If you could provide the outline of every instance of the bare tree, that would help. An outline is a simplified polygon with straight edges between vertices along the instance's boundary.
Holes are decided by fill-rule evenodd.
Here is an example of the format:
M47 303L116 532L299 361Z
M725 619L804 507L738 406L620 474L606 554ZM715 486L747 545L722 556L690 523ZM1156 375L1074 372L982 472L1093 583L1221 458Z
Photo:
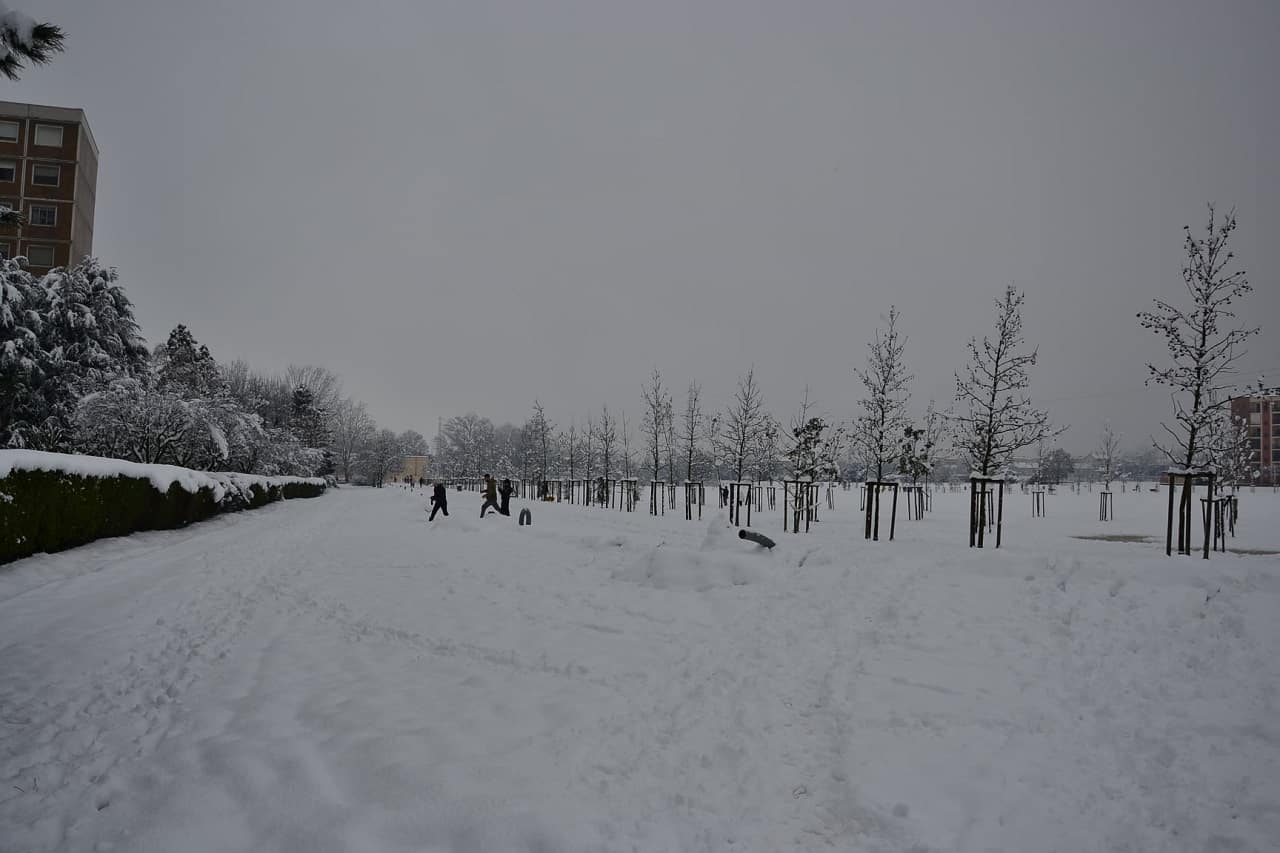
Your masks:
M284 381L290 392L300 386L308 388L311 393L315 407L322 412L331 412L341 398L342 384L338 376L326 368L314 365L289 365L285 370Z
M1002 298L997 300L996 340L984 337L980 345L974 337L969 342L970 360L964 376L956 374L956 401L963 409L952 415L954 444L968 459L972 470L984 476L994 475L1018 451L1060 434L1065 428L1054 429L1049 423L1047 412L1034 408L1028 395L1029 381L1028 368L1036 363L1037 351L1019 352L1024 343L1021 309L1026 296L1010 284Z
M1111 484L1116 475L1116 468L1122 435L1113 430L1112 424L1108 421L1103 425L1096 454L1100 473L1104 482L1104 491L1110 491Z
M900 459L902 437L911 424L906 412L909 398L908 385L914 377L907 372L903 358L905 339L897 330L898 311L892 305L885 321L888 328L882 333L877 329L875 340L868 344L869 352L867 370L855 370L866 394L859 402L864 412L854 420L855 439L861 445L869 468L874 470L876 481L882 481L886 467L894 464Z
M597 437L600 448L600 456L603 468L602 472L605 477L610 477L612 472L613 453L615 449L617 440L616 423L606 406L602 406L601 416L597 428Z
M698 438L704 428L704 418L700 406L700 386L695 382L691 382L688 387L680 437L681 445L684 453L686 470L685 477L686 481L692 480L694 460L697 450Z
M576 428L575 422L571 419L570 426L567 431L562 433L560 437L560 442L563 449L563 458L569 480L574 480L580 467L582 451L581 439Z
M8 3L0 0L0 74L11 80L18 80L25 61L35 65L48 63L55 54L64 51L65 32L57 25L36 21L23 13L9 8Z
M667 482L673 485L676 481L677 469L677 433L674 415L674 407L672 397L668 396L665 415L664 434L663 438L667 472Z
M1261 329L1238 326L1225 330L1224 325L1235 318L1231 305L1252 291L1243 270L1228 271L1235 256L1226 246L1236 226L1234 210L1218 223L1213 205L1208 205L1209 219L1205 238L1197 238L1185 227L1184 249L1188 258L1181 274L1192 304L1184 310L1162 300L1155 300L1155 310L1137 314L1142 326L1165 338L1172 365L1159 368L1149 363L1147 384L1155 383L1171 388L1175 425L1161 424L1169 438L1168 443L1152 442L1173 464L1184 470L1198 470L1211 464L1211 451L1206 440L1219 406L1226 405L1231 395L1233 365L1243 353L1242 344Z
M549 464L551 460L551 443L554 427L547 419L544 409L536 398L533 407L533 413L529 419L527 433L533 458L537 466L539 478L544 480L550 476Z
M642 392L645 408L642 418L641 431L645 439L645 452L652 480L658 480L662 465L662 455L666 442L667 423L671 413L671 398L669 393L664 389L659 371L655 368L652 373L648 384L642 387Z
M592 416L588 415L584 432L584 466L587 480L592 479L594 469L595 455L595 446L596 427Z
M353 468L356 464L365 445L376 428L373 418L369 416L364 403L343 398L336 407L333 414L331 443L332 451L337 468L342 472L343 480L349 482Z
M487 471L494 461L493 447L494 429L492 422L473 413L447 419L444 423L442 433L447 456L446 470L453 476L474 478Z
M620 414L619 424L620 436L622 444L622 461L624 477L628 479L632 478L633 457L630 448L630 442L629 429L625 413L625 409Z
M744 377L740 378L733 402L725 412L714 439L719 457L733 469L736 481L741 481L744 473L752 466L758 454L762 437L768 424L762 394L754 379L753 365Z

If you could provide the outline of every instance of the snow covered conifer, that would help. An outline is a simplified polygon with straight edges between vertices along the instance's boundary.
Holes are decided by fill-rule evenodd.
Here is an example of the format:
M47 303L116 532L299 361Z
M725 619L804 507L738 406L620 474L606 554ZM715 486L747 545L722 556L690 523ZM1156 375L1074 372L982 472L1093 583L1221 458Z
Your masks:
M318 448L326 447L330 438L329 423L325 413L316 404L314 395L308 386L300 385L293 389L290 422L290 429L302 444L307 447Z
M835 474L835 465L829 445L827 432L829 425L823 418L812 414L815 404L810 400L807 386L803 401L791 424L790 433L790 446L785 455L790 464L792 476L796 479L813 481L832 478Z
M66 450L75 403L77 399L108 377L141 375L149 368L149 354L134 318L132 305L118 282L116 269L103 267L95 258L87 257L73 267L53 270L40 279L42 320L39 333L43 376L36 395L30 399L25 445L50 450Z
M22 12L10 8L7 3L0 0L0 73L11 80L18 80L26 62L33 64L44 64L50 61L53 55L64 50L65 34L59 26L43 22L38 22Z
M215 360L206 345L199 344L186 326L181 323L170 332L166 342L156 347L157 374L160 386L188 398L207 398L225 393L227 389L226 382Z
M32 411L37 395L37 388L43 378L44 351L41 339L44 292L17 259L2 259L0 263L0 447L24 445L24 429L36 413Z

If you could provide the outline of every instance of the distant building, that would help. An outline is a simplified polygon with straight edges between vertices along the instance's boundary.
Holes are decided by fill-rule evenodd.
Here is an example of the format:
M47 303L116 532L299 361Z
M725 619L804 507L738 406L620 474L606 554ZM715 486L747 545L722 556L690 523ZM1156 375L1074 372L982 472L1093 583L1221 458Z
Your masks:
M431 461L431 456L422 455L418 456L405 456L396 470L392 472L393 478L398 481L403 481L410 478L414 480L425 479L430 476L429 472Z
M0 257L26 256L32 274L41 275L53 267L71 265L92 252L98 151L83 110L0 101L0 204L20 212L27 220L22 226L0 226Z
M1234 417L1247 418L1249 425L1249 446L1255 455L1254 463L1259 475L1252 480L1260 485L1280 485L1280 388L1264 389L1256 395L1238 397L1231 400L1231 413Z

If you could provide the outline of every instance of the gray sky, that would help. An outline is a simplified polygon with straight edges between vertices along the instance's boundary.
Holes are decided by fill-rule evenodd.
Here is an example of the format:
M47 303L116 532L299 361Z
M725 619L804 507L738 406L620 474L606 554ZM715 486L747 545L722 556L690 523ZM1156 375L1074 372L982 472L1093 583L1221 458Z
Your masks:
M712 405L722 405L753 362L771 409L788 416L808 385L830 416L851 416L859 393L852 372L890 303L900 307L917 410L932 397L949 403L968 338L992 328L993 300L1010 281L1027 290L1027 331L1042 353L1031 390L1069 430L1063 446L1087 452L1107 417L1137 446L1169 411L1166 392L1143 389L1144 363L1164 350L1133 318L1154 297L1179 295L1182 225L1204 226L1206 201L1237 209L1236 253L1255 287L1248 313L1271 333L1253 341L1245 369L1280 384L1280 3L1258 2L681 2L583 3L272 0L30 0L17 6L68 30L68 53L4 86L3 98L85 108L101 150L95 253L119 269L152 344L182 321L224 361L240 356L263 370L310 362L333 368L383 425L434 434L436 419L473 410L497 420L522 421L536 395L561 426L606 404L639 416L641 384L655 365L678 393L694 378Z

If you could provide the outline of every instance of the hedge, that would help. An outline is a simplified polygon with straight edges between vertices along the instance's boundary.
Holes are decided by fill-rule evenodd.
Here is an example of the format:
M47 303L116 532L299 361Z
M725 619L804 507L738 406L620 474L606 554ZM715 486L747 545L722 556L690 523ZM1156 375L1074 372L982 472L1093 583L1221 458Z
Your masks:
M175 481L163 492L146 477L116 476L87 476L59 471L14 469L0 480L0 565L41 552L53 552L75 547L101 538L126 535L146 530L179 528L219 513L258 508L276 500L315 497L324 493L325 485L311 482L287 481L279 483L257 482L245 485L228 481L190 491Z

